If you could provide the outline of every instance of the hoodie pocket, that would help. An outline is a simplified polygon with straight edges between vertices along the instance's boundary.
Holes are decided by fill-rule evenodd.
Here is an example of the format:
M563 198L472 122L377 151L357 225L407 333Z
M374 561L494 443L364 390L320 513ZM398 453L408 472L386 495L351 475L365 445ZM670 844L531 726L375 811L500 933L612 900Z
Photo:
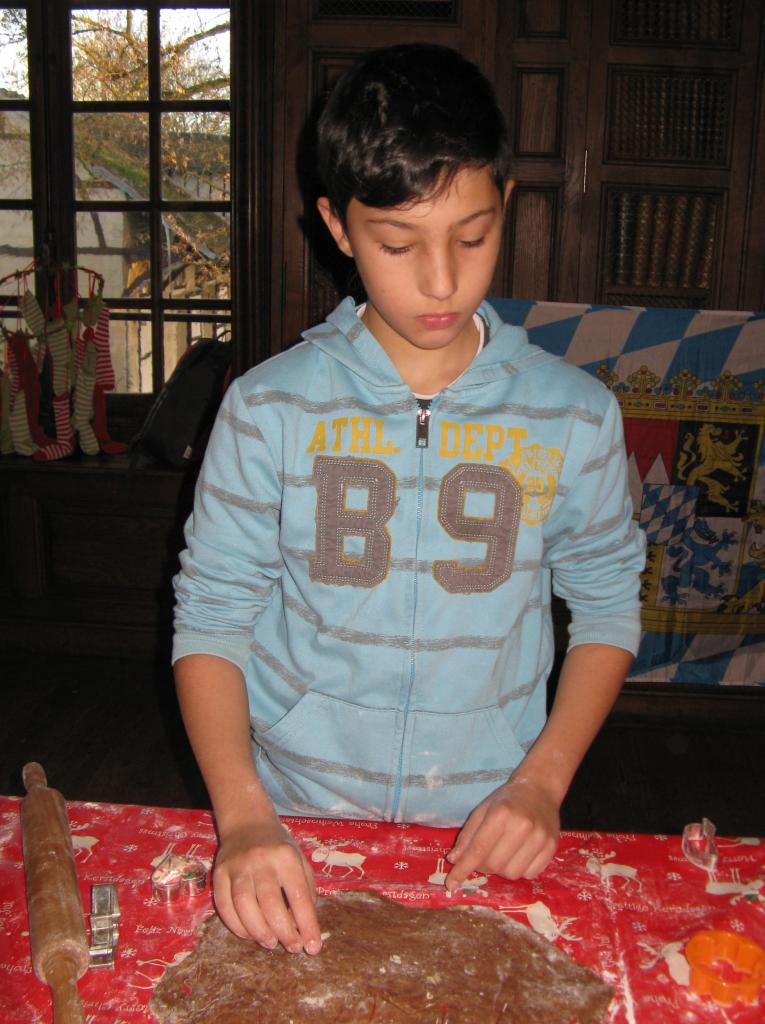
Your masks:
M271 728L252 736L259 750L258 767L265 784L280 809L305 812L307 808L328 813L383 818L394 779L396 763L395 743L397 712L392 709L376 709L357 705L310 690Z
M477 804L508 779L526 754L499 707L489 707L473 711L450 714L423 712L413 712L408 723L411 728L407 769L402 786L402 800L398 816L408 820L447 825L461 825Z

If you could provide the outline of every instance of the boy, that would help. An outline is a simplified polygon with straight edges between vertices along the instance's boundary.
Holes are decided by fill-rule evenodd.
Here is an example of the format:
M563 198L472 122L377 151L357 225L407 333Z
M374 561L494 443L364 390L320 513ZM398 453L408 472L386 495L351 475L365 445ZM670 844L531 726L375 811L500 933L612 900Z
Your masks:
M482 300L489 288L501 242L504 207L511 190L503 125L490 87L475 67L449 49L413 44L367 54L336 84L319 124L319 159L326 192L317 205L341 252L354 259L368 298L358 310L348 298L303 343L248 372L229 388L206 454L177 583L175 674L186 727L211 797L221 841L214 876L216 907L229 928L266 946L316 953L321 945L310 866L276 815L315 814L461 825L446 884L453 891L474 870L532 878L544 869L557 847L560 805L579 763L620 689L639 639L638 575L643 563L642 536L631 521L620 414L613 396L591 377L529 344L524 331L504 324ZM550 718L545 725L545 685L554 654L549 610L551 583L572 610L571 640Z

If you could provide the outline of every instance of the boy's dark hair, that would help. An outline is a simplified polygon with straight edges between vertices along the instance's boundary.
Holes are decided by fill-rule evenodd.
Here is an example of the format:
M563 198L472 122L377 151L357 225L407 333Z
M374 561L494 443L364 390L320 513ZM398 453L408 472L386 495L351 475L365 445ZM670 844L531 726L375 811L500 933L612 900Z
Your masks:
M351 198L371 207L390 207L434 196L463 168L488 167L501 192L508 177L508 150L505 126L491 85L475 65L450 48L415 42L372 51L360 58L336 83L318 122L318 170L334 213L344 221Z

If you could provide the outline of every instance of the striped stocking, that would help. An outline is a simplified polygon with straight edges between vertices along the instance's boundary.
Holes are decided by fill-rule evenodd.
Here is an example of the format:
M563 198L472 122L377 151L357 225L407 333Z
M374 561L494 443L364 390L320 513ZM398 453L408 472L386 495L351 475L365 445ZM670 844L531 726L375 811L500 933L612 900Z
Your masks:
M72 423L78 435L80 448L87 454L93 455L99 453L100 447L91 422L94 410L93 399L95 379L96 354L94 344L83 337L77 341L78 354L83 353L78 359L74 391L74 411Z
M10 425L11 407L11 380L8 372L0 372L0 455L11 454L14 450L14 443Z
M38 461L51 461L71 455L74 450L74 435L72 431L71 421L70 397L68 393L53 398L53 409L57 440L34 452L33 458Z
M18 390L24 391L29 436L36 446L45 446L51 442L41 427L39 421L40 399L40 386L38 368L29 346L29 337L24 332L18 331L7 337L7 351L12 383L11 388L11 399L15 399Z

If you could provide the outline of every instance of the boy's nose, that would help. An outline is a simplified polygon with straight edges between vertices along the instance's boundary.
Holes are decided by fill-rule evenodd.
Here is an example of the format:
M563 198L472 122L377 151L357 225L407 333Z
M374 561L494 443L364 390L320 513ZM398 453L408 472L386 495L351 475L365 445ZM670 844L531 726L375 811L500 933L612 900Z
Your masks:
M425 295L434 299L443 300L447 299L455 293L457 285L457 276L455 262L451 254L447 252L431 252L426 259L420 273L420 288Z

